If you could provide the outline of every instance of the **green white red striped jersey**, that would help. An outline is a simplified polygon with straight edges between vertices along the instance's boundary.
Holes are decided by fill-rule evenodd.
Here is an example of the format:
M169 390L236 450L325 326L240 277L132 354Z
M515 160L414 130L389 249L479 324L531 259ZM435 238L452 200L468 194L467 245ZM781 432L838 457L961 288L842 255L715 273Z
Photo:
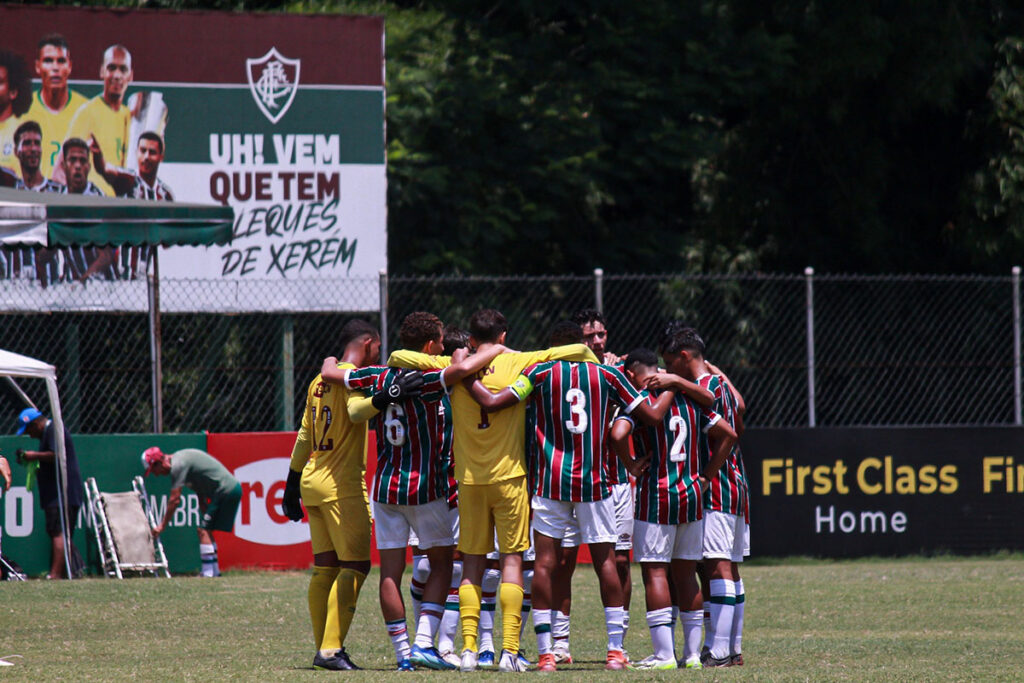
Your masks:
M749 490L739 444L737 443L732 449L724 465L709 481L709 487L704 496L704 509L747 516L749 508ZM721 376L708 373L698 378L697 383L712 393L713 397L712 410L722 416L735 431L738 411L738 403L728 384Z
M706 466L710 457L705 432L721 418L718 414L703 408L682 394L677 394L663 420L655 426L634 425L633 438L635 457L651 456L648 469L636 482L634 518L643 522L671 525L693 522L703 518L703 507L698 478L702 468Z
M376 502L398 505L418 505L449 496L449 465L452 436L451 423L440 410L447 391L441 371L423 372L424 382L421 395L389 405L371 421L371 427L375 429L377 446L377 465L374 473L371 496ZM351 390L363 390L369 394L383 391L396 382L404 370L381 366L371 366L347 372L344 385Z
M523 391L526 383L532 393L527 412L527 439L526 450L532 493L549 499L576 502L594 502L610 495L610 487L606 475L606 437L613 408L617 405L627 414L647 398L646 393L639 393L619 370L606 365L564 361L550 361L531 366L513 386L522 399L529 391Z

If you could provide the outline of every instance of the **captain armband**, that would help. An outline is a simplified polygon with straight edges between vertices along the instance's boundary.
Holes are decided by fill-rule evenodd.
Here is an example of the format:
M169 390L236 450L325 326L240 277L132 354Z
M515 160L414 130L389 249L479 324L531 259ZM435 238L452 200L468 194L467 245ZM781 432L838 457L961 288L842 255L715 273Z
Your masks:
M521 375L509 387L517 397L519 401L522 401L532 393L534 386L530 379Z

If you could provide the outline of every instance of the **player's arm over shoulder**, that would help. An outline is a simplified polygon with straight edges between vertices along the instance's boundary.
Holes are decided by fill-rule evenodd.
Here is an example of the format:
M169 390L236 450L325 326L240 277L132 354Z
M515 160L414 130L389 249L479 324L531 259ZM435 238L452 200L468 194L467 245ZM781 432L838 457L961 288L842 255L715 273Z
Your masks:
M591 349L582 343L553 347L537 352L539 361L548 360L558 360L581 361L596 363L600 362Z
M394 367L398 367L410 369L428 370L448 367L451 363L451 357L447 356L435 356L405 349L393 351L388 360L387 365Z

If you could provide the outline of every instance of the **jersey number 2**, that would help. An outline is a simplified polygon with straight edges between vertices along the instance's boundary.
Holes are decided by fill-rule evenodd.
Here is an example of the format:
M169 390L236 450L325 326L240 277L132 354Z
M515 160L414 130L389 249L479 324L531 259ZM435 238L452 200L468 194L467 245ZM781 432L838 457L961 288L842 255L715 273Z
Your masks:
M673 462L686 462L686 457L684 447L688 432L687 420L678 415L670 417L669 424L669 431L674 434L674 438L669 455L669 460Z

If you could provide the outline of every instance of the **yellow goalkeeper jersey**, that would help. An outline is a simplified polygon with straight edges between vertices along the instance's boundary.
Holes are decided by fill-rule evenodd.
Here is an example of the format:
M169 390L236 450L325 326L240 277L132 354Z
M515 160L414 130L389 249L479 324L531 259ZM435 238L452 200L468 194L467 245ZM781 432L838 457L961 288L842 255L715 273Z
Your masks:
M455 475L459 484L474 485L490 484L526 475L525 454L525 418L526 402L519 402L515 406L489 414L485 414L460 382L451 391L454 438ZM536 363L551 360L598 361L592 351L582 343L532 352L512 352L501 354L483 371L481 379L485 386L492 391L503 389L514 381L522 371ZM403 350L394 352L387 363L393 366L423 369L448 367L451 357L430 355Z
M290 468L295 471L302 471L301 488L303 502L307 505L318 505L351 496L366 496L365 470L366 466L366 420L376 412L370 404L370 399L349 391L342 386L324 382L319 374L308 387L306 404L298 436L291 458ZM352 363L341 363L338 367L355 369Z
M69 89L69 98L63 109L56 112L43 103L41 92L36 90L33 97L32 104L24 119L36 121L42 129L42 146L41 171L45 177L51 178L53 174L53 168L59 161L63 143L72 119L79 108L88 102L87 98L75 91Z

